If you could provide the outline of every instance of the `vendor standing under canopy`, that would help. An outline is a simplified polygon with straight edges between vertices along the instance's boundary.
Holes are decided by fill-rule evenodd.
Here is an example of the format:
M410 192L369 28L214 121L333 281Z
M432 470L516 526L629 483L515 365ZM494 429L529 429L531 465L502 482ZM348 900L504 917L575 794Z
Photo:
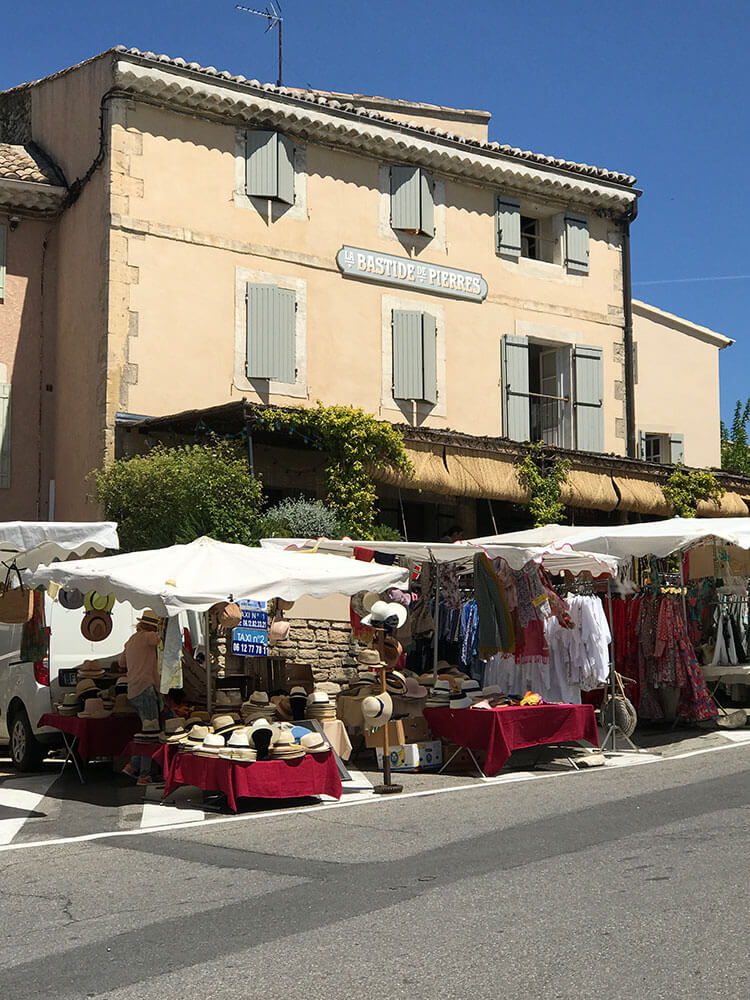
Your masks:
M137 621L135 634L126 642L123 652L119 655L119 666L127 670L128 698L140 717L143 728L159 729L159 700L158 693L160 682L158 667L158 648L161 641L158 632L161 619L152 611L147 609ZM138 784L143 785L150 783L152 757L134 755L123 772L136 779Z

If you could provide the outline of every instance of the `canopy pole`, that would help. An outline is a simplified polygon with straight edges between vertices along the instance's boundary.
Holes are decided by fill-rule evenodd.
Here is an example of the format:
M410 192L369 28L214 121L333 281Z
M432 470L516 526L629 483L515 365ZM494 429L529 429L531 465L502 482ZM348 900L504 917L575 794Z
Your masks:
M212 713L212 683L209 642L209 615L207 611L203 615L204 635L204 653L206 673L206 694L207 712Z
M438 671L438 655L439 635L440 613L440 572L441 564L438 562L432 562L435 568L436 578L435 603L435 612L433 617L434 625L433 650L433 686L437 683Z

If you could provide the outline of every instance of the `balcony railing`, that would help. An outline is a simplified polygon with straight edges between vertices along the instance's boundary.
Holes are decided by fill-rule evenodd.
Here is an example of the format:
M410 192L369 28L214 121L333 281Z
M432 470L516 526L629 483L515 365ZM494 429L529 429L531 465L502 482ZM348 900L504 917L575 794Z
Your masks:
M569 398L533 393L529 393L530 427L530 437L532 442L542 441L552 446L566 447L570 444L566 439L566 430L569 402Z

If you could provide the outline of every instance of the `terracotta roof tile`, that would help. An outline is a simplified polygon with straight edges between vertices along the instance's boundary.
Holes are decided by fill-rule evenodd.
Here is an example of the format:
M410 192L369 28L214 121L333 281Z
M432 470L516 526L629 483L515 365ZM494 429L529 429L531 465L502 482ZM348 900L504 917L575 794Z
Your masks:
M25 146L5 143L0 143L0 178L58 186L62 185L62 179L52 164L31 144Z

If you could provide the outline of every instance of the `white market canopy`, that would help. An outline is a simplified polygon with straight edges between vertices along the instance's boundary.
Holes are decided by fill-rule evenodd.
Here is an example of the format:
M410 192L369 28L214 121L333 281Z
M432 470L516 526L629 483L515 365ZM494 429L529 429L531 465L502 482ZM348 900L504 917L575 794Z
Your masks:
M609 555L621 559L651 555L660 558L704 544L734 545L744 549L750 549L750 518L672 518L667 520L615 526L586 526L569 527L554 524L542 528L471 540L475 543L490 547L496 545L524 546L530 544L547 545L550 551L569 547L576 550Z
M83 556L89 551L102 552L108 549L120 549L116 522L64 522L12 521L0 523L0 561L8 564L14 559L19 569L35 570L40 565L67 559L71 556Z
M513 569L518 570L531 561L541 562L550 573L559 573L566 570L576 575L582 572L590 572L594 577L607 573L613 576L617 573L618 560L612 557L573 549L569 546L549 547L540 544L508 545L499 542L506 536L497 536L497 541L491 538L447 543L388 541L363 541L319 539L262 539L261 546L270 550L296 550L302 552L321 552L353 555L355 549L367 549L381 554L397 556L411 566L431 562L441 565L448 564L464 569L471 568L475 555L483 553L492 558L503 557Z
M140 609L150 608L162 616L173 616L182 610L205 611L217 602L232 599L269 600L277 596L292 601L304 595L320 598L335 594L351 595L363 590L382 591L390 587L407 586L409 573L403 569L362 562L330 555L272 551L216 541L206 536L188 544L40 567L29 579L30 586L55 584L84 591L95 590Z

